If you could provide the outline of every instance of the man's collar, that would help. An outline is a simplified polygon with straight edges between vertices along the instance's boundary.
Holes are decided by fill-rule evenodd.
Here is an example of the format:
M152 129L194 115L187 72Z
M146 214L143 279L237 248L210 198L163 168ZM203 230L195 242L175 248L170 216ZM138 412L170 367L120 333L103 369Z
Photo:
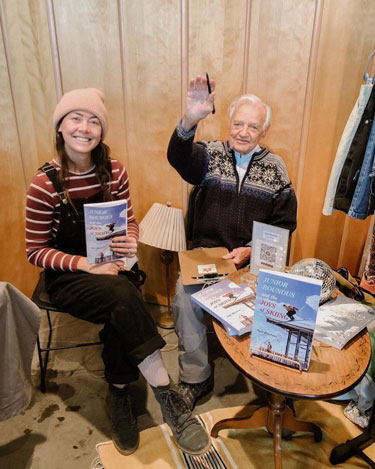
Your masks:
M259 151L254 152L252 156L253 156L253 160L254 159L258 158L258 156L263 156L263 154L266 154L270 152L265 148L267 147L262 147L258 145L259 149ZM234 158L235 156L235 152L231 147L228 139L227 141L223 142L224 147L227 153L232 154Z
M234 152L235 155L237 159L243 159L241 158L245 159L243 160L251 158L253 155L258 154L262 151L262 150L259 145L256 145L249 153L242 155L239 153L235 151Z

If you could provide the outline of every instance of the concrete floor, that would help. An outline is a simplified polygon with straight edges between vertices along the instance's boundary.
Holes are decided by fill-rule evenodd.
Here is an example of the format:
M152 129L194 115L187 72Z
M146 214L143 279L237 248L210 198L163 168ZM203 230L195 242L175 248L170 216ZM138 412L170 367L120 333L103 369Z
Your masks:
M90 347L85 349L65 350L53 353L50 359L47 378L47 392L43 395L39 390L39 378L38 363L35 356L33 363L33 379L35 386L33 398L27 410L21 414L8 420L0 422L0 469L89 469L93 460L96 456L95 444L111 439L111 425L106 413L104 401L107 390L100 353L102 347ZM208 336L211 359L214 364L215 387L211 397L202 399L196 407L194 413L202 413L213 409L248 404L262 398L261 393L255 391L251 382L238 371L227 358L210 326ZM159 406L144 379L140 379L130 387L134 411L137 416L140 430L161 424L162 418ZM83 323L63 314L58 314L54 319L54 332L55 344L61 345L70 341L69 337L86 336L83 340L96 340L96 326ZM177 354L177 339L173 330L159 329L168 344L163 350L163 357L171 378L178 382ZM157 314L158 308L153 306L153 314ZM41 335L46 333L42 322Z

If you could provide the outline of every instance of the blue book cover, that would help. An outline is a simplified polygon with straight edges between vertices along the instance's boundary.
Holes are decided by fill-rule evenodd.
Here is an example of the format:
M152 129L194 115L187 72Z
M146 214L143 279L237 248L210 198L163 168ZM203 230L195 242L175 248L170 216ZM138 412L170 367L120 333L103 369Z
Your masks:
M118 259L123 259L123 257L115 254L109 247L113 237L118 236L122 236L127 234L127 200L116 200L107 202L88 204L84 204L84 212L87 258L89 264L114 261Z
M308 369L311 355L312 343L320 297L322 281L316 279L285 273L261 269L258 274L255 307L252 332L250 344L250 353L292 367L304 370Z

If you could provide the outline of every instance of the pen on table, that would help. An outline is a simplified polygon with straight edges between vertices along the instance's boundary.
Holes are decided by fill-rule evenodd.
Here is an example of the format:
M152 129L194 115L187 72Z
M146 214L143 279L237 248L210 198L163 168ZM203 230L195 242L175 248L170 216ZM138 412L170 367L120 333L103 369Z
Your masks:
M206 71L207 86L209 95L211 92L211 88L210 84L209 77L208 73ZM213 114L215 114L215 107L213 103L212 115Z
M193 276L190 278L197 279L207 279L222 278L228 275L228 273L224 273L220 274L214 273L216 274L207 274L199 276Z

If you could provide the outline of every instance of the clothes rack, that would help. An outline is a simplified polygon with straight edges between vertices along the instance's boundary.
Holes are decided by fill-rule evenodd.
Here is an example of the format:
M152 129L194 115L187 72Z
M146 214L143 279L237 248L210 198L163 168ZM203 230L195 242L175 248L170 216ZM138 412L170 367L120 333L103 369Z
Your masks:
M375 468L375 462L366 455L363 450L375 442L375 402L372 407L369 423L366 429L358 436L334 447L330 456L330 462L334 465L342 463L353 456L360 456L370 467ZM373 277L375 270L375 256L374 252L375 242L375 225L370 236L372 236L369 251L369 257L362 278L360 286L366 288L362 282L366 278L365 273L369 274ZM364 70L363 79L367 85L375 85L375 72L371 78L370 72L375 66L375 49L369 55ZM374 160L372 160L371 168L373 168ZM374 152L374 147L372 146L372 152ZM371 67L370 65L372 60L373 62Z

